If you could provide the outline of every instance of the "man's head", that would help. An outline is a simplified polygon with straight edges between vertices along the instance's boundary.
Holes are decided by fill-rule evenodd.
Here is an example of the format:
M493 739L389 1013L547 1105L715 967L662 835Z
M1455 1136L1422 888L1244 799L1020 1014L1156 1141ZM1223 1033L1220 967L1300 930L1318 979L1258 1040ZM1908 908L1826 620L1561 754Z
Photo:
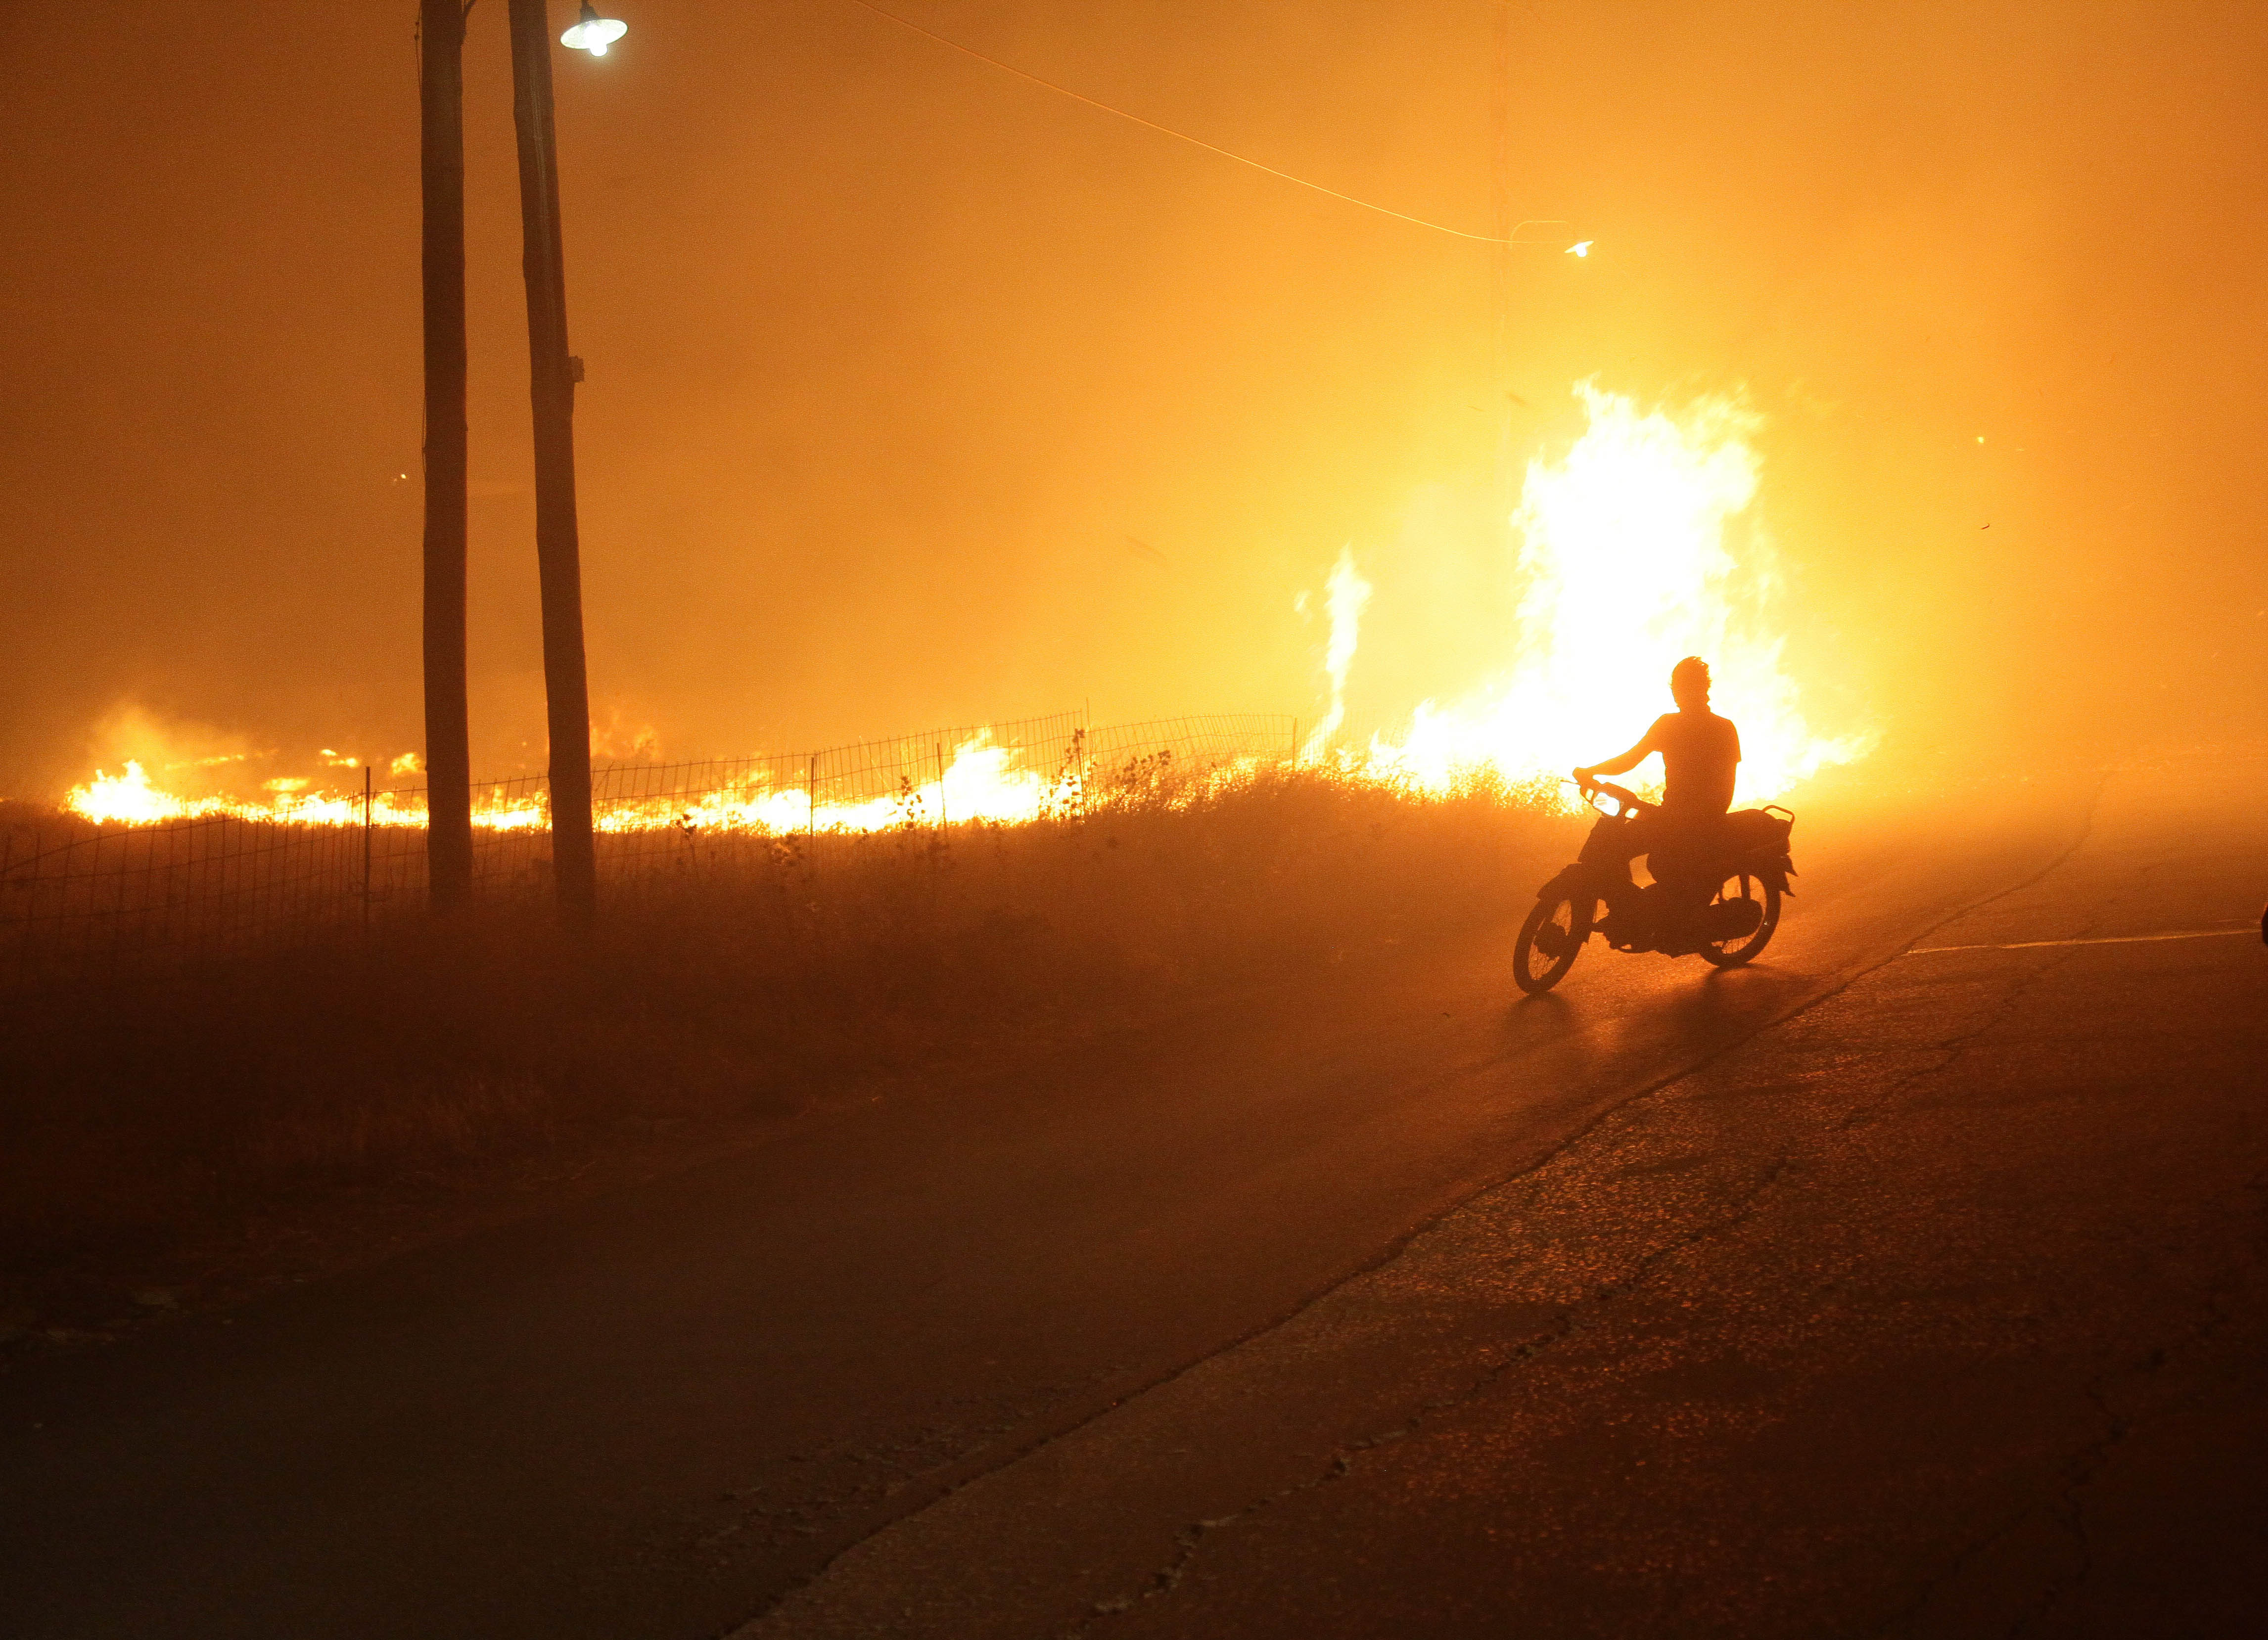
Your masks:
M1680 710L1706 713L1710 705L1711 675L1707 664L1697 656L1689 656L1677 663L1670 675L1670 686L1674 699Z

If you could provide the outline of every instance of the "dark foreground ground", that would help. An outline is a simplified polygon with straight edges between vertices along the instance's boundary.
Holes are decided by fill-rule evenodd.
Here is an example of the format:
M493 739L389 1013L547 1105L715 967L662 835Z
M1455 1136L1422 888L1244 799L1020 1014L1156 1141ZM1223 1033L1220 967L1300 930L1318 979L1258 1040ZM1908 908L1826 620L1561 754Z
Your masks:
M2254 845L2268 771L2253 767L2197 801L2147 770L1800 836L1805 890L1765 962L1721 977L1659 960L1588 955L1553 997L1513 1002L1505 935L1351 953L1330 980L1255 991L1094 1050L792 1125L740 1156L97 1351L15 1355L0 1380L0 1608L11 1635L703 1636L972 1635L2242 1633L2268 1581L2266 1078L2268 955L2249 937L2268 869Z

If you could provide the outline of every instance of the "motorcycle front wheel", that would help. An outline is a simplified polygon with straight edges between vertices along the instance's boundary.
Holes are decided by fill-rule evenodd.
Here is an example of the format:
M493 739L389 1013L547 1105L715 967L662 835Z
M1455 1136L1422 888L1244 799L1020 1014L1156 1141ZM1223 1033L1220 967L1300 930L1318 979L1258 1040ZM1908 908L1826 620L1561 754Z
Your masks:
M1571 968L1590 931L1591 905L1562 894L1555 898L1539 900L1525 919L1516 940L1514 952L1514 978L1521 991L1538 996L1554 988Z
M1761 916L1752 931L1736 938L1702 945L1699 954L1720 969L1734 967L1750 961L1764 949L1775 932L1781 911L1781 891L1769 881L1756 884L1762 888ZM1753 879L1735 875L1728 878L1720 885L1710 908L1713 914L1719 905L1755 896L1749 892Z

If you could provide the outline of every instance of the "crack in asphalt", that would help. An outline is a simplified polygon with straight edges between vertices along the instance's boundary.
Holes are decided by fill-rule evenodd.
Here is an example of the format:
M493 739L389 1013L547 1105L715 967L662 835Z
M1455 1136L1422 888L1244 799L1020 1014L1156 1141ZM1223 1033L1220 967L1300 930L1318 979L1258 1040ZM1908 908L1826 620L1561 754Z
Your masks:
M2117 1449L2131 1437L2145 1417L2121 1415L2110 1400L2117 1384L2153 1378L2189 1352L2208 1343L2236 1317L2213 1293L2203 1296L2201 1320L2172 1342L2156 1344L2123 1367L2087 1382L2081 1391L2104 1423L2102 1434L2073 1450L2059 1467L2065 1479L2052 1499L2021 1512L2011 1526L2043 1511L2072 1537L2079 1555L2073 1570L2046 1581L2030 1608L2011 1624L2007 1633L2014 1640L2045 1622L2066 1597L2085 1585L2095 1565L2086 1517L2085 1489L2109 1466Z
M2016 976L2007 988L1972 1026L1924 1047L1944 1055L1934 1063L1917 1068L1894 1079L1875 1099L1852 1106L1836 1126L1846 1130L1888 1107L1918 1082L1941 1075L1956 1066L1978 1040L2008 1018L2040 981L2068 965L2078 955L2075 948ZM2053 942L2076 947L2086 942ZM2010 949L2014 947L1981 947L1986 949Z

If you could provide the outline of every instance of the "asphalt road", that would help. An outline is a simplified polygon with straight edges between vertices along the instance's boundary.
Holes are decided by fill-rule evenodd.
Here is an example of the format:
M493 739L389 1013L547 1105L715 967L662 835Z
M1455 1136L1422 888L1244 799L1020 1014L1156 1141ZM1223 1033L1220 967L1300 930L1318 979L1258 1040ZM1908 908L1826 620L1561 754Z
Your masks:
M2259 944L2261 769L2129 773L2102 790L2083 840L2050 867L1680 1079L1616 1105L1537 1166L1439 1218L1391 1258L1256 1337L875 1536L745 1632L747 1640L869 1634L1102 1636L2058 1635L2224 1636L2258 1633L2268 1569L2268 956Z
M1800 893L1768 958L1737 974L1595 952L1552 997L1520 1003L1507 984L1508 927L1432 946L1355 952L1328 979L1248 994L1101 1048L811 1121L693 1172L99 1351L14 1358L0 1379L0 1607L11 1635L707 1636L769 1611L754 1633L1055 1634L1092 1624L1175 1635L1495 1632L1516 1612L1526 1633L1845 1632L1818 1600L1924 1621L1961 1589L2073 1585L2069 1492L2146 1449L2169 1488L2194 1458L2261 1542L2258 1419L2141 1440L2141 1411L2258 1341L2264 954L2241 938L2037 946L2029 939L2192 930L2258 916L2252 799L2179 804L2139 777L2081 782L1798 830Z

